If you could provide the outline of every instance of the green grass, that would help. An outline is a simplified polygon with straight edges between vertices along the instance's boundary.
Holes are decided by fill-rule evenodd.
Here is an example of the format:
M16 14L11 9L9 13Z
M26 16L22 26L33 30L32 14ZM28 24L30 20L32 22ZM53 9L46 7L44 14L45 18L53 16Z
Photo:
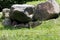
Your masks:
M47 1L45 0L41 1L34 1L28 2L25 4L35 5L35 6L40 3L45 2ZM60 4L60 0L56 0L58 4Z
M56 0L59 4L60 4L60 0Z
M44 2L46 1L44 1L31 1L33 2L28 2L25 4L36 5L40 3Z
M31 29L27 28L15 28L11 26L3 26L2 23L2 19L0 19L0 40L60 40L60 16L59 18L45 21L43 21L41 25L37 26L34 28L29 28ZM39 2L40 1L34 1L30 2L27 2L27 4L37 5ZM59 3L59 0L58 1Z
M46 21L43 21L41 25L37 26L34 28L29 28L31 29L27 28L15 28L10 26L4 27L0 21L0 40L60 40L60 16L59 18Z

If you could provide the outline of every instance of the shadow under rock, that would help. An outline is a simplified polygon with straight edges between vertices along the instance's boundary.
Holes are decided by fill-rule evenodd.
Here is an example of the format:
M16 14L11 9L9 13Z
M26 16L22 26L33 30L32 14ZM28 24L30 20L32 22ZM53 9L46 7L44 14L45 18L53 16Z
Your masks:
M42 24L40 23L42 22L32 22L28 23L28 25L23 25L25 26L21 25L23 26L19 25L10 26L12 25L8 26L4 26L4 28L0 29L1 30L15 30L24 28L31 29L29 28L34 28Z

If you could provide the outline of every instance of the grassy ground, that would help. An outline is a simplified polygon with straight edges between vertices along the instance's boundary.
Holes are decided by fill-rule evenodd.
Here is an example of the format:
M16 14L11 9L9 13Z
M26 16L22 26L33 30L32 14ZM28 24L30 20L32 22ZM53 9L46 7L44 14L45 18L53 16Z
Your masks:
M49 21L43 21L42 24L34 28L29 28L31 29L27 28L16 28L9 26L3 26L1 22L2 22L2 19L0 19L0 40L60 40L60 17L56 18L58 19L47 20ZM33 5L36 4L34 5L38 4L39 0L38 2L33 2L35 3L32 2ZM26 3L29 4L31 4L31 2Z
M35 5L35 6L40 3L45 2L47 1L45 0L41 1L35 1L25 3L28 4ZM60 4L60 0L56 0L58 4Z
M59 18L46 21L42 21L44 22L40 25L34 28L29 28L31 29L27 28L15 28L10 26L6 26L8 27L2 25L1 20L0 23L0 40L60 40L60 16Z
M25 4L37 5L39 3L46 2L44 1L31 1L33 2L28 2Z

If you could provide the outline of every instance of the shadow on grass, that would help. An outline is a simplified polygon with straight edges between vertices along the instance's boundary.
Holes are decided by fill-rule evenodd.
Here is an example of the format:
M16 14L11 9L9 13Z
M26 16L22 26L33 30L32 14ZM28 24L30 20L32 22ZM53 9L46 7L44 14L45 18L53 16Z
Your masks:
M5 26L2 28L0 28L0 30L15 30L25 28L29 29L31 28L25 27L19 27L9 26Z
M26 29L34 28L42 24L42 22L38 22L40 21L36 22L32 22L28 24L30 25L26 26L27 25L23 26L10 26L12 25L8 26L5 26L2 24L0 24L0 30L15 30L25 28L23 29L28 28ZM2 18L0 21L2 23ZM2 26L2 27L1 28L1 26Z
M38 25L33 27L31 26L32 27L28 27L16 26L18 27L10 26L4 26L0 28L0 30L14 30L21 29L25 28L23 29L27 28L26 29L34 28L38 26L40 25Z

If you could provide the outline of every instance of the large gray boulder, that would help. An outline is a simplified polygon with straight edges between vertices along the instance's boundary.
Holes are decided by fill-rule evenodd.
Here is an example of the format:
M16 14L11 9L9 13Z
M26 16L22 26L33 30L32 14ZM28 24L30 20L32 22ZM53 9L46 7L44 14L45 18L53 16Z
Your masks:
M11 20L15 20L21 23L25 23L31 21L33 16L34 6L33 5L21 4L15 4L11 6L10 12L9 16Z
M34 16L33 18L36 20L38 19L41 20L45 20L53 18L57 18L59 13L59 6L55 0L48 0L47 2L41 3L36 6Z

